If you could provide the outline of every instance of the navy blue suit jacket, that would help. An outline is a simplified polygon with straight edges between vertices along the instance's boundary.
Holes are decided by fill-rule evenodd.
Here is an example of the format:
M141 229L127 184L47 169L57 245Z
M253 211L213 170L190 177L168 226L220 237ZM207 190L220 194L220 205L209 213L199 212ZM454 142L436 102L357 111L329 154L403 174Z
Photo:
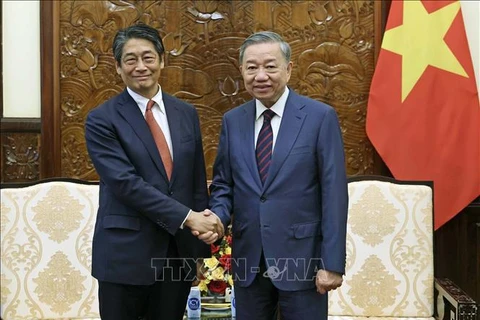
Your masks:
M86 124L86 138L88 151L100 179L100 200L93 240L92 275L99 280L124 284L143 285L151 284L161 275L159 271L166 256L170 239L175 239L180 257L193 258L208 256L210 248L192 235L189 229L179 229L190 209L201 211L208 206L208 198L204 158L198 116L194 107L171 96L164 93L163 98L171 134L174 164L171 181L168 181L162 161L149 128L137 104L126 90L89 112Z
M343 143L336 112L330 106L297 94L290 90L276 141L266 183L262 186L255 158L254 126L256 111L254 101L248 102L226 113L223 119L218 153L214 166L214 175L210 190L210 207L227 225L233 213L232 229L233 235L232 264L236 285L245 287L251 284L257 273L262 250L266 259L270 277L277 288L289 291L310 289L315 286L314 278L318 267L344 274L346 254L346 230L348 199Z

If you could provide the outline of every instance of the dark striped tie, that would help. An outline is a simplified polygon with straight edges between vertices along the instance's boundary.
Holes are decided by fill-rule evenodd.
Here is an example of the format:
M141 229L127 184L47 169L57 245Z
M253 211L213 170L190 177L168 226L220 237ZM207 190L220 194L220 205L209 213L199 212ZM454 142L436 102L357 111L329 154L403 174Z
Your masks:
M273 137L273 133L271 125L271 120L276 113L268 109L263 112L263 124L258 136L256 150L256 156L259 173L263 185L267 177L268 171L270 164L272 155Z

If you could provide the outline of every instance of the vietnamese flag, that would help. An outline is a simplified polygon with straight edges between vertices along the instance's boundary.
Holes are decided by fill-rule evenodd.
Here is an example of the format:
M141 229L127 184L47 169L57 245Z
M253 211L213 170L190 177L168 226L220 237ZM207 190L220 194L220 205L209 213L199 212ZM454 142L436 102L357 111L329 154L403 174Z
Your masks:
M434 180L434 222L435 230L447 222L480 195L480 107L474 72L459 1L430 1L409 0L392 2L382 46L371 85L367 115L366 128L368 137L396 179L405 180Z

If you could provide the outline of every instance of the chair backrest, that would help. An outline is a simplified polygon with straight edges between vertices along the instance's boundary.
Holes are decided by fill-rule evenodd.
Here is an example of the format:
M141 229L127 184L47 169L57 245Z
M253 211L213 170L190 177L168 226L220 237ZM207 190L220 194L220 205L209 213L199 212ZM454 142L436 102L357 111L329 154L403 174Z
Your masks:
M433 265L433 188L430 182L404 182L386 178L372 177L353 177L349 179L349 211L347 231L347 251L346 272L342 286L329 294L329 316L351 316L374 317L390 316L399 317L433 317L434 270Z
M18 187L2 186L1 195L1 315L2 319L44 319L75 318L86 319L99 317L96 280L90 275L91 259L91 243L98 204L98 184L63 178L61 181L42 181L34 185Z

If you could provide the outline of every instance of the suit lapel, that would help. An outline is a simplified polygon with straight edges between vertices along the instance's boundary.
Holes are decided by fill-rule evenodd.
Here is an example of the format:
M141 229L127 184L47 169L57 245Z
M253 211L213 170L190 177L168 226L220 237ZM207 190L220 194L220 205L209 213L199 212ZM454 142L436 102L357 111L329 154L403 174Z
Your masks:
M167 177L159 152L152 135L150 130L138 106L135 101L131 97L125 89L119 102L119 106L118 111L125 120L131 127L136 134L145 146L152 160L157 168L166 180Z
M181 121L183 120L184 116L175 101L163 93L162 95L166 112L169 126L172 143L173 155L173 169L170 184L171 185L173 184L176 177L177 177L178 171L181 167L181 155L182 153L180 149L183 147L181 141L181 134L184 133L181 129Z
M296 95L291 90L288 99L286 103L274 149L272 156L272 160L264 187L265 190L271 184L289 153L293 145L297 138L305 118L305 113L301 111L302 105L298 104L295 99Z
M255 119L256 113L255 104L255 100L252 100L249 104L245 106L243 118L239 122L239 130L243 131L242 154L243 152L248 169L249 169L254 180L260 190L262 186L258 170L255 153L255 139L254 135L255 131Z

